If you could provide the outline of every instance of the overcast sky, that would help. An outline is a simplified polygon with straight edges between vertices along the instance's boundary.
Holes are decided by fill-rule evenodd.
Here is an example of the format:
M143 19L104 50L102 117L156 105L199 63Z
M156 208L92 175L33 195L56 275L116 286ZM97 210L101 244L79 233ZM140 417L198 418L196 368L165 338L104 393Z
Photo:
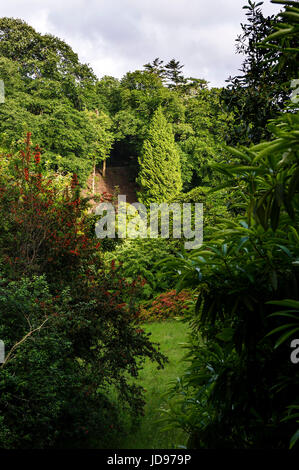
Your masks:
M166 62L173 58L178 59L184 66L185 76L191 76L208 80L211 86L223 86L228 76L236 74L242 60L240 56L235 54L235 39L241 31L240 23L245 21L245 11L242 7L248 0L10 0L5 2L1 0L0 9L0 16L5 16L23 19L41 33L51 33L66 41L78 54L81 61L89 63L99 78L106 74L121 78L126 72L141 69L144 64L159 56ZM265 0L262 8L264 13L268 15L279 11L280 7Z

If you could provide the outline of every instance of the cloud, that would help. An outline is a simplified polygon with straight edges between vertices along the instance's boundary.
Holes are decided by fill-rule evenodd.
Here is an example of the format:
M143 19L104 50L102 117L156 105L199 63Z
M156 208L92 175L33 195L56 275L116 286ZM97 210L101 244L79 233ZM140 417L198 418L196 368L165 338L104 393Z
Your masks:
M174 57L185 65L185 75L208 79L213 86L223 86L227 77L236 73L243 59L235 53L235 39L241 30L240 23L245 21L245 12L241 9L246 0L182 0L20 0L11 0L0 8L0 15L23 19L42 33L51 33L66 41L78 54L81 61L89 63L99 77L106 75L112 75L120 78L129 70L141 69L144 64L158 57L167 61ZM265 14L275 14L281 8L273 5L267 0L262 8Z

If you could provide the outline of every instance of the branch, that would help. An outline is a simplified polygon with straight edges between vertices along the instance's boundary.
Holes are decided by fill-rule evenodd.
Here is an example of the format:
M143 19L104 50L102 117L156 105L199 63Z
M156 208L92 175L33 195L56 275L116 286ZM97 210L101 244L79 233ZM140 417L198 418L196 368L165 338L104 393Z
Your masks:
M38 327L32 330L32 329L18 342L13 346L5 358L5 359L0 368L2 369L7 363L9 360L13 359L12 355L15 350L25 341L33 334L38 331L42 329L42 328L49 319L50 318L46 318L42 324Z

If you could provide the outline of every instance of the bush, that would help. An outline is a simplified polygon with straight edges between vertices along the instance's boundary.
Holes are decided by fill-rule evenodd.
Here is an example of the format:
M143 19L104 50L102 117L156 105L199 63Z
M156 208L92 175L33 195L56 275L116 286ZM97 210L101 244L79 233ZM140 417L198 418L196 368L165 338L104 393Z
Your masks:
M175 286L175 282L166 275L160 271L160 267L155 264L173 251L173 245L164 239L148 239L133 239L135 240L126 239L116 247L115 251L106 254L105 258L110 265L113 259L120 275L126 278L128 282L135 282L133 281L141 277L143 286L139 293L140 299L145 300L153 298L156 294Z
M142 387L132 384L132 376L136 378L146 356L162 367L164 358L150 341L147 334L135 327L134 298L137 286L124 281L113 267L104 270L97 239L91 237L91 226L85 203L80 198L75 175L70 187L59 193L51 185L51 180L37 170L39 163L39 151L32 155L30 145L30 136L27 136L26 148L20 159L11 158L11 175L0 177L1 197L0 212L2 228L0 251L0 265L2 272L0 287L0 337L6 344L6 359L0 370L0 418L2 426L0 434L0 448L39 448L70 445L84 445L90 434L99 446L109 445L109 435L117 430L117 406L129 407L133 416L142 413L144 403ZM116 407L110 398L111 388L115 390ZM126 305L125 298L132 298L130 305Z
M141 304L138 315L138 319L143 322L147 322L165 320L170 318L181 317L189 310L194 303L192 299L192 295L189 291L185 290L178 293L174 290L172 290L159 295L154 300L149 303Z
M233 158L230 163L216 166L228 177L227 187L241 189L243 194L240 214L245 209L244 216L218 223L208 243L191 254L186 254L175 264L172 260L172 265L181 275L180 286L187 288L197 284L200 294L195 311L190 316L193 332L188 345L190 362L183 377L177 382L171 393L174 404L168 411L166 420L175 426L183 427L190 435L189 446L199 448L262 448L281 449L292 448L299 445L298 396L299 377L291 360L291 343L298 333L299 239L298 229L299 215L299 169L298 165L299 125L298 105L290 102L278 118L269 122L268 129L273 139L247 148L229 148ZM283 52L275 67L283 67L298 56L297 48L292 48L294 37L298 32L298 14L290 2L283 1L286 7L282 15L290 24L283 23L267 40L281 38L281 45L269 45Z

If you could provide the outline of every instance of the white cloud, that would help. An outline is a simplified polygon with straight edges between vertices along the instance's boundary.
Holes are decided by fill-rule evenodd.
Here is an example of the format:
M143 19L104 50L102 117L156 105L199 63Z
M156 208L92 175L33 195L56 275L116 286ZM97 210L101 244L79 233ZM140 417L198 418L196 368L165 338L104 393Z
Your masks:
M82 61L90 64L98 76L111 75L121 78L127 71L142 68L143 64L158 57L167 61L174 57L185 65L185 75L208 79L214 87L224 85L225 80L230 75L236 74L243 58L235 54L235 39L241 30L240 23L245 21L245 11L241 8L246 2L241 0L87 0L11 0L0 7L0 16L9 16L23 19L40 32L54 34L69 43ZM274 14L281 8L272 4L268 0L264 2L263 10L265 14Z

